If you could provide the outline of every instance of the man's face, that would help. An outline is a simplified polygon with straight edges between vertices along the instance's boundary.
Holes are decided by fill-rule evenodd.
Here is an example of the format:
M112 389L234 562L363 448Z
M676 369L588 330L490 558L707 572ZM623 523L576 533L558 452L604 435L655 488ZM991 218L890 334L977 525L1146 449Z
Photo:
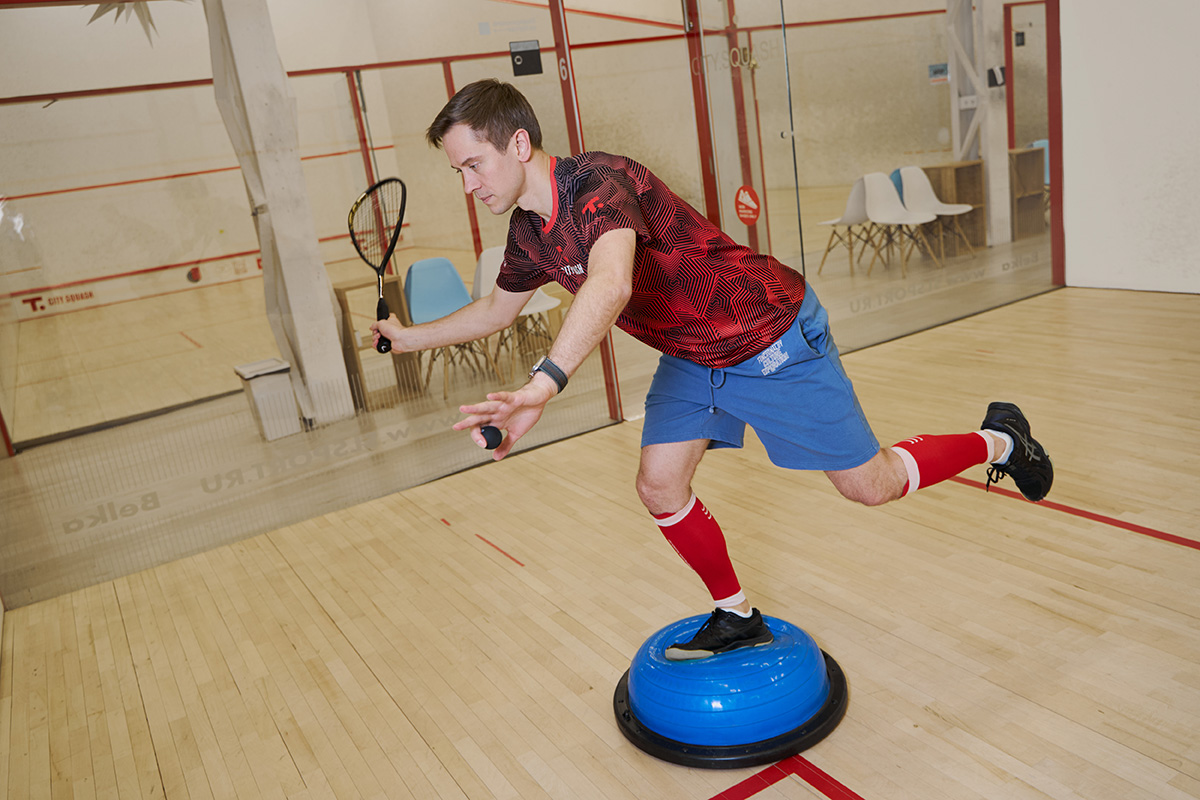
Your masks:
M442 145L452 167L462 176L464 193L473 194L486 206L493 215L500 215L509 211L516 202L523 189L524 174L514 141L510 139L506 149L503 153L465 124L460 123L450 128L443 137Z

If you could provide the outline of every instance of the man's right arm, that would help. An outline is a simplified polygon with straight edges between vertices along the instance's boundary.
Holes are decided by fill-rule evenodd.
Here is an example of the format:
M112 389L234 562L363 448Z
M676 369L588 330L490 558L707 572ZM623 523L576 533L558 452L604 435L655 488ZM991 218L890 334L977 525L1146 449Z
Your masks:
M497 286L491 293L447 316L431 322L407 327L401 325L394 313L386 320L372 322L373 344L377 343L381 334L391 340L394 352L412 352L478 340L511 326L534 291L515 293L505 291Z

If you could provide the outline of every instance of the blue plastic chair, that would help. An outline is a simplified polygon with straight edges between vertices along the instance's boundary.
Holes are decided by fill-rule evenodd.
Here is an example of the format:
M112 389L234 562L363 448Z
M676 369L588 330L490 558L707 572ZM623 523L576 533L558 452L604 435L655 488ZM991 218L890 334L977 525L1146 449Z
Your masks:
M456 268L447 258L436 257L417 261L411 265L406 276L404 290L411 318L414 324L422 324L443 318L471 303L472 298ZM479 356L483 356L499 380L503 378L487 346L475 341L432 349L424 384L428 387L435 361L443 356L443 398L448 398L448 376L450 364L460 357L464 362L469 355L473 361L475 368L479 369Z
M902 204L904 203L904 187L900 167L891 172L889 177L895 187Z
M414 325L421 324L443 318L473 301L456 268L447 258L438 257L419 260L411 265L406 276L404 291Z

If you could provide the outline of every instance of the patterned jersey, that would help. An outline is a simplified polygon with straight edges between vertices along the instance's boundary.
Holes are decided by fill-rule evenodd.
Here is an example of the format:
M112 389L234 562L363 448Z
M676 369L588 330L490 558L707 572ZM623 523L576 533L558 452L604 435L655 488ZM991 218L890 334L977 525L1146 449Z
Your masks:
M634 229L637 239L631 298L616 322L618 327L657 350L713 368L725 368L753 356L782 336L796 318L805 290L804 277L775 259L736 243L673 192L644 166L625 158L597 151L556 160L552 173L555 184L554 208L545 224L536 213L515 208L511 216L507 246L497 285L509 292L529 292L553 279L574 294L587 279L590 248L608 230Z

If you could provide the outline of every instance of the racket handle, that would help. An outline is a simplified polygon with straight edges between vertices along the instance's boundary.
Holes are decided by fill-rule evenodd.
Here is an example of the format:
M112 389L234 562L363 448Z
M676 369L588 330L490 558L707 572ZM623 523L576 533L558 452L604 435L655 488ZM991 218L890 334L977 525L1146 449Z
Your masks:
M384 298L380 297L377 304L377 320L385 320L389 317L390 313L388 306ZM376 350L382 354L387 354L392 348L392 342L381 334L376 346Z

